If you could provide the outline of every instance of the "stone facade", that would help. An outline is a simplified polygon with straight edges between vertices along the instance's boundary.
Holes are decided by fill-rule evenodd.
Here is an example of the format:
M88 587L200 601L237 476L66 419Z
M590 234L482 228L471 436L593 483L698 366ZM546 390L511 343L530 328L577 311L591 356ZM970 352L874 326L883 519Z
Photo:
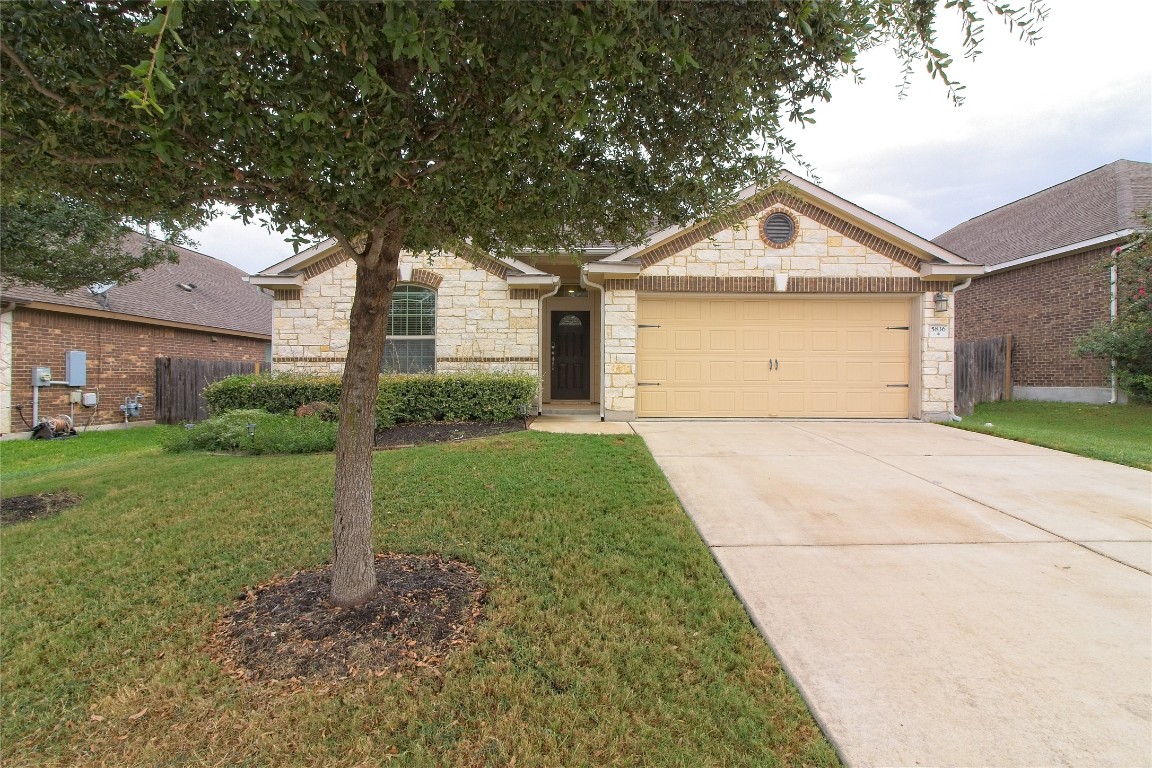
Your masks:
M747 294L875 295L908 297L910 329L910 416L930 419L947 418L953 403L954 339L951 300L947 311L937 313L934 298L938 290L950 291L951 281L934 283L921 280L917 257L809 203L779 199L762 212L749 214L739 225L725 229L709 225L704 237L681 233L670 241L680 245L675 251L666 242L634 257L644 266L637 277L598 276L592 284L604 283L603 307L599 307L599 293L593 286L587 301L594 316L602 310L601 351L593 341L591 401L600 401L606 419L634 419L637 405L637 308L641 296L664 293ZM547 329L541 326L541 305L555 310L558 299L544 299L536 289L510 288L498 264L446 255L428 259L405 254L401 261L401 280L437 288L436 370L517 370L539 374L541 349L547 346ZM306 269L303 289L277 293L273 364L276 370L340 372L349 345L347 321L354 292L354 263L329 256L323 260L325 271ZM796 238L782 246L761 239L759 222L776 211L785 211L797 224ZM787 275L787 286L776 285L776 275Z
M798 212L789 211L799 224L796 238L791 245L781 248L771 247L759 236L759 221L777 210L788 210L777 206L743 221L740 226L724 230L644 269L641 276L650 277L676 276L753 278L785 272L791 278L828 277L919 277L919 273L853 240Z
M914 376L911 388L917 417L940 420L947 417L953 408L954 336L952 329L952 302L946 312L937 313L934 298L937 287L921 280L919 272L905 265L909 257L893 259L792 208L775 205L731 228L717 232L674 253L644 267L638 279L608 281L605 285L605 342L606 366L603 384L605 417L621 421L636 417L636 366L635 345L637 301L642 294L657 292L725 293L730 292L776 294L775 274L788 274L787 293L905 293L922 296L922 322L911 331L914 335L910 365L923 371L918 381ZM760 221L777 211L786 211L799 224L795 239L783 248L770 245L760 238ZM946 326L946 336L931 336L931 326ZM853 231L848 224L838 229Z
M504 279L470 262L448 254L427 258L403 253L400 267L401 281L424 285L436 289L436 370L441 372L476 370L516 370L537 374L539 355L539 301L536 290L512 290ZM355 291L355 264L350 260L345 260L305 281L302 290L278 292L273 337L273 370L320 373L342 373L349 340L348 320Z

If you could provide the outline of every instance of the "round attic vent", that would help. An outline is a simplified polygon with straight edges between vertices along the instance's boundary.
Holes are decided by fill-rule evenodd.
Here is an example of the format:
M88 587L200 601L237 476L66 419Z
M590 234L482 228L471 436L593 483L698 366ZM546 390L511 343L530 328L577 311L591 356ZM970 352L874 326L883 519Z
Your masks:
M771 214L763 220L761 228L762 239L771 247L782 248L792 244L797 236L797 223L793 217L787 213L779 211Z

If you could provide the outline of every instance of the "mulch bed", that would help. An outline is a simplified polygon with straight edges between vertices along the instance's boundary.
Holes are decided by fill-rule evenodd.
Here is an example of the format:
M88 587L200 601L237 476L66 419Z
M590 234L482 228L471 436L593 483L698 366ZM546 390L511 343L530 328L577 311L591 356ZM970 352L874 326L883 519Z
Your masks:
M524 430L526 428L524 419L518 418L501 422L470 421L462 422L436 422L400 424L377 432L375 443L378 448L399 448L434 443L454 442Z
M0 498L0 525L7 525L50 517L82 501L82 496L66 491L59 492Z
M436 674L449 652L468 643L481 616L486 593L478 571L466 563L433 555L383 554L375 556L379 592L369 603L353 608L332 608L327 601L331 579L331 566L305 571L257 587L238 597L238 605L217 623L211 642L214 654L228 673L243 680L296 683L333 683L352 678Z

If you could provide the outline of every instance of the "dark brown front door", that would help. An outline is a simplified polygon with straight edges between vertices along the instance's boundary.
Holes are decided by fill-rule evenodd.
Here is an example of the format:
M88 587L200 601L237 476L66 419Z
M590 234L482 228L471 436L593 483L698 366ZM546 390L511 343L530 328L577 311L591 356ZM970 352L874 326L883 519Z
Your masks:
M551 319L551 398L557 400L588 400L590 395L589 348L590 335L589 331L590 311L552 311Z

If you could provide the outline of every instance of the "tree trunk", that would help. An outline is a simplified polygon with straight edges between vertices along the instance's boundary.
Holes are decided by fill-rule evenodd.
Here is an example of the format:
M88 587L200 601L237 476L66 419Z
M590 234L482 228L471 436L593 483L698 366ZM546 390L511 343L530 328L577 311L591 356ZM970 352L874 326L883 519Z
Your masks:
M350 607L362 604L372 598L377 589L372 537L373 487L373 453L380 364L385 341L388 311L396 280L398 259L402 238L401 233L389 233L380 252L358 260L355 293L349 320L350 334L339 404L338 432L336 445L331 603L339 607Z

